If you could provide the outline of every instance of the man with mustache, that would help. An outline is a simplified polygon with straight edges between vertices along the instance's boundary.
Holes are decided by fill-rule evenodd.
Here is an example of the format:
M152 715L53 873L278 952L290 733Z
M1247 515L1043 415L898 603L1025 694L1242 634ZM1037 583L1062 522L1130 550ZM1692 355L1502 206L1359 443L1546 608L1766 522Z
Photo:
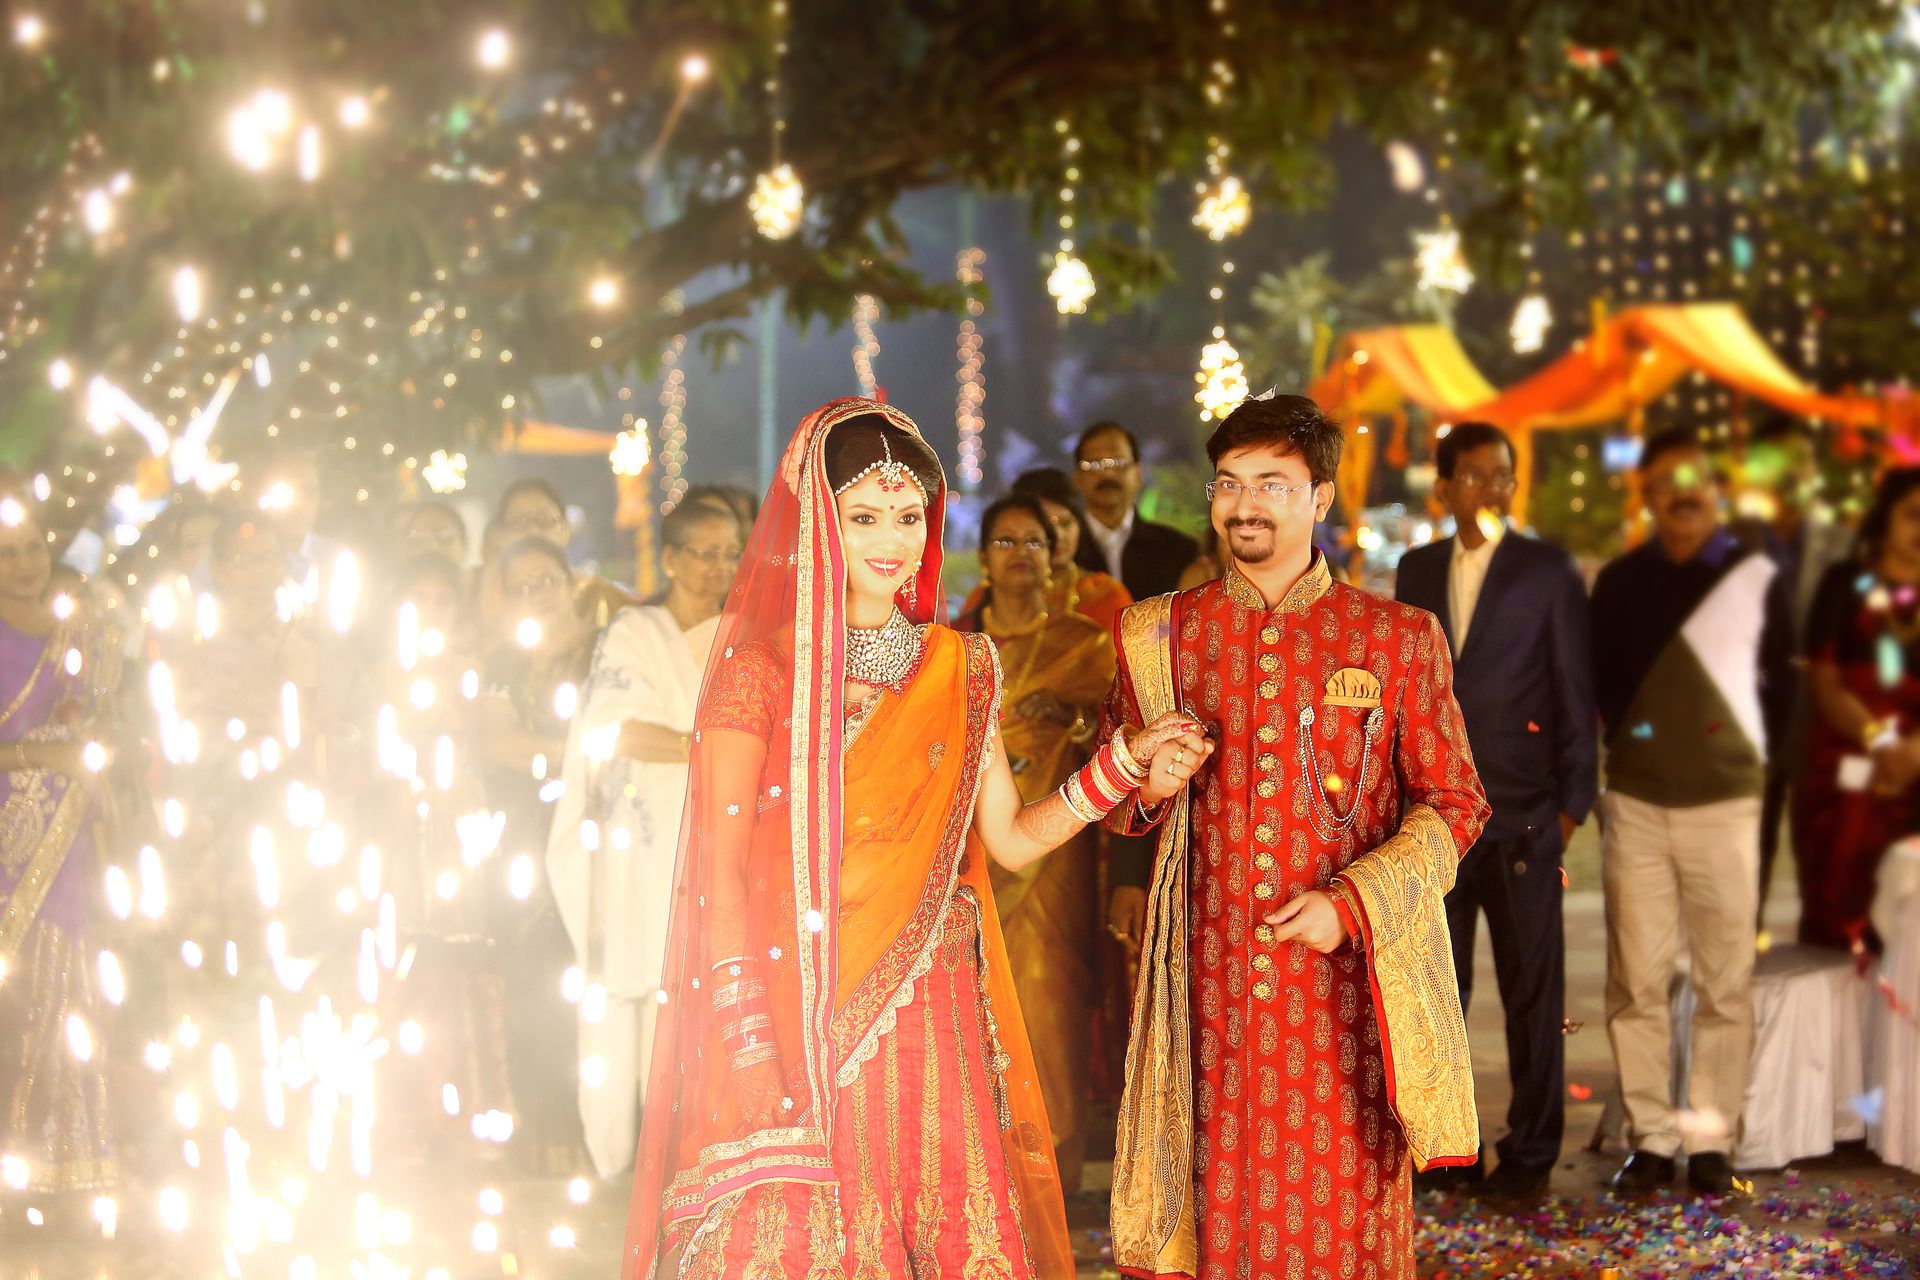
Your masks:
M1479 1148L1470 1062L1442 899L1488 814L1455 698L1447 642L1434 615L1334 582L1311 533L1332 502L1342 431L1303 396L1244 401L1209 439L1211 519L1229 563L1223 579L1130 606L1118 623L1122 663L1102 721L1106 734L1177 706L1205 724L1218 750L1156 767L1138 799L1108 821L1129 834L1158 829L1113 1176L1113 1255L1123 1274L1148 1277L1361 1275L1412 1280L1412 1169L1472 1162Z
M1074 480L1085 499L1090 537L1082 540L1076 556L1078 565L1089 572L1108 572L1119 579L1136 601L1176 590L1181 575L1199 555L1198 542L1177 530L1145 519L1135 509L1142 482L1138 442L1129 430L1114 421L1101 421L1085 429L1076 445Z
M1747 1088L1753 1037L1752 975L1755 956L1759 817L1773 707L1766 688L1788 679L1792 617L1785 584L1766 554L1743 548L1721 523L1721 491L1709 457L1691 429L1675 428L1646 440L1638 470L1654 537L1603 567L1593 595L1595 692L1607 746L1605 791L1599 805L1608 938L1607 1023L1624 1096L1633 1152L1613 1181L1621 1195L1644 1195L1670 1185L1684 1150L1689 1185L1700 1194L1728 1195L1734 1182L1731 1158ZM1670 985L1683 929L1698 1003L1692 1020L1687 1117L1675 1107L1671 1087Z

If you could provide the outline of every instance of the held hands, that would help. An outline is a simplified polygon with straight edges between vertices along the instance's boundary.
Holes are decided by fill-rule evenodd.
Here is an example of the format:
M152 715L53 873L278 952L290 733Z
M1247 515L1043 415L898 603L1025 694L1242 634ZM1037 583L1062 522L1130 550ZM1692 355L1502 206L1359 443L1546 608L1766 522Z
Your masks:
M1129 751L1137 761L1148 765L1149 774L1141 789L1140 801L1149 808L1158 805L1184 787L1214 751L1214 744L1205 737L1202 726L1188 714L1174 712L1163 716L1128 740Z
M1324 955L1335 951L1348 940L1349 936L1331 897L1323 891L1311 891L1296 898L1265 917L1265 923L1275 927L1274 942L1297 941Z
M731 1073L744 1126L749 1132L772 1127L782 1115L781 1100L784 1088L777 1061L768 1060L734 1067Z

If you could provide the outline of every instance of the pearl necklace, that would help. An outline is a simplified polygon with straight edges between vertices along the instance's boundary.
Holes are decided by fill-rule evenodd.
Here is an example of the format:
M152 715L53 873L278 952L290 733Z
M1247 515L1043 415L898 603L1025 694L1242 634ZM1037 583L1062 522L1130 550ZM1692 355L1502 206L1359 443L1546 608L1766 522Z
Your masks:
M868 630L850 627L846 631L845 678L878 689L888 689L898 694L918 668L924 649L923 633L897 609L882 628Z

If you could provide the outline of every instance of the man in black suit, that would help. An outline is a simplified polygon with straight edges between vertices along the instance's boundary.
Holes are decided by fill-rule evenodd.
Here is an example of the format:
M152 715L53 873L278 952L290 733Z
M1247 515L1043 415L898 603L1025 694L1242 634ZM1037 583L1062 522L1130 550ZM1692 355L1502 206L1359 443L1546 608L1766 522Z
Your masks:
M1456 520L1456 536L1408 552L1398 567L1396 597L1438 615L1455 657L1455 690L1493 815L1484 833L1463 859L1446 902L1462 1005L1470 1003L1476 914L1487 914L1503 1006L1513 1092L1490 1189L1519 1198L1543 1193L1560 1150L1564 1122L1564 975L1561 854L1596 799L1597 739L1586 594L1568 554L1507 526L1515 484L1515 453L1505 432L1487 423L1461 423L1438 443L1435 493Z
M1120 579L1136 601L1175 591L1182 574L1200 554L1198 542L1177 530L1145 520L1134 509L1141 486L1140 455L1136 438L1120 424L1102 420L1085 429L1076 445L1074 480L1086 500L1089 536L1082 539L1075 561L1083 570L1107 572Z

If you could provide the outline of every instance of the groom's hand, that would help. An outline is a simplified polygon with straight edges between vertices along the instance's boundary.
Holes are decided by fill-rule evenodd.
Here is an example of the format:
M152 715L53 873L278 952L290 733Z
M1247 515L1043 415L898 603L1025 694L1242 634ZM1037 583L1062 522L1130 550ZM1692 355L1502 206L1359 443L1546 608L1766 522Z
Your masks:
M1265 917L1265 923L1275 927L1274 942L1297 941L1322 954L1332 953L1346 942L1349 937L1331 897L1322 891L1309 891Z

